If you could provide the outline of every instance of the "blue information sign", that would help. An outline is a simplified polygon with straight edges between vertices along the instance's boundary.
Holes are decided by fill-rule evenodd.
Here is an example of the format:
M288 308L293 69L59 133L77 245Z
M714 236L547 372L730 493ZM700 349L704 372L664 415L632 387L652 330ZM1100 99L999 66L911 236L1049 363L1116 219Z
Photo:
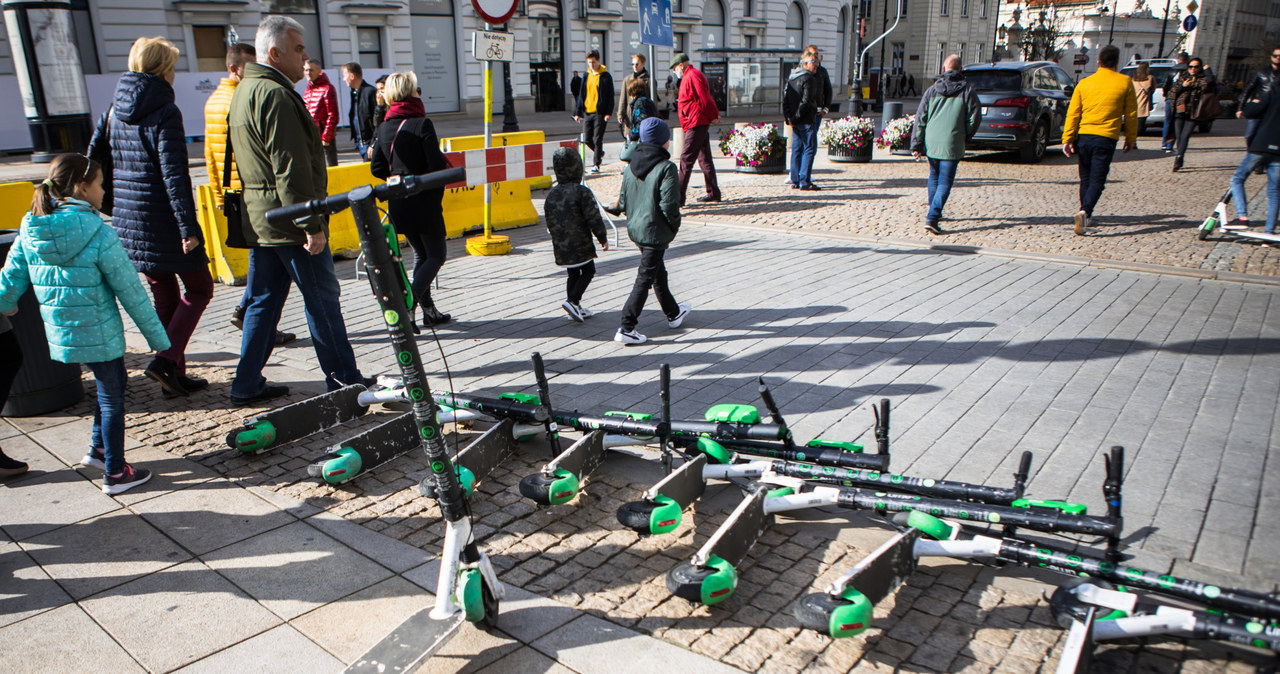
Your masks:
M671 0L638 0L641 43L656 46L673 47Z
M1196 28L1198 21L1195 15L1189 15L1185 17L1183 24L1183 28L1185 32L1192 32Z

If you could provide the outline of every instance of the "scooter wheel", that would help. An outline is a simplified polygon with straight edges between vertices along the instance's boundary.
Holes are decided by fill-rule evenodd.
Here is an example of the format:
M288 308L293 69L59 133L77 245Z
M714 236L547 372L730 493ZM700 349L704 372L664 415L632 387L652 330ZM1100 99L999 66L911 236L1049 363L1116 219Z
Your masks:
M576 476L570 472L562 469L557 471L553 477L542 473L531 475L521 480L519 487L521 494L545 506L567 503L577 496L579 491L579 482Z
M812 594L802 598L796 605L793 613L804 627L834 638L845 638L857 635L870 627L874 611L874 607L866 597L850 588L840 596L833 596L827 593Z
M714 605L729 599L736 588L737 580L737 570L726 561L712 554L708 559L707 565L702 567L696 566L689 562L682 562L666 574L666 585L672 594L691 602L709 605Z
M550 505L549 496L552 485L556 479L540 472L529 476L522 479L518 485L521 495L534 501L541 505Z
M617 517L620 523L642 535L656 535L670 532L679 527L682 520L682 512L678 504L668 497L658 495L655 499L626 503L617 510Z
M309 477L318 478L323 478L325 463L337 457L337 455L332 453L327 453L312 461L307 467L307 473Z
M484 610L484 617L476 622L485 629L490 629L496 627L499 613L499 601L495 596L489 583L481 576L481 599Z
M485 619L485 607L483 599L483 577L478 569L465 569L459 573L456 592L457 603L462 606L466 620L470 622L479 622Z
M1112 583L1095 578L1073 578L1068 580L1053 591L1049 602L1051 613L1061 622L1069 623L1071 620L1084 621L1087 617L1090 606L1078 598L1073 590L1080 585L1087 583L1103 589L1111 590L1126 591L1124 587L1118 587ZM1126 612L1119 610L1106 611L1100 608L1095 614L1095 620L1111 620L1128 616Z
M1214 228L1215 223L1211 223L1207 220L1199 229L1197 234L1198 240L1203 241L1207 240L1208 236Z

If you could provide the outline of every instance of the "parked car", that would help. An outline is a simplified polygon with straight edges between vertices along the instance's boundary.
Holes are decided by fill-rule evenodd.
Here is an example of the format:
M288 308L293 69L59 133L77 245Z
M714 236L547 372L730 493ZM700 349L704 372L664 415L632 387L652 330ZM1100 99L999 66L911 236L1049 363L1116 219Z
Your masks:
M1144 121L1140 120L1138 136L1144 135L1149 129L1157 133L1161 133L1165 118L1165 98L1162 86L1171 71L1178 71L1185 70L1185 66L1180 65L1173 59L1153 59L1145 61L1149 66L1149 72L1155 84L1152 93L1152 108L1150 114ZM1143 61L1136 61L1129 64L1120 69L1120 73L1132 77L1136 72L1138 64ZM1212 130L1213 120L1196 124L1196 130L1206 134ZM1207 73L1210 77L1214 77L1212 70L1208 68Z
M977 131L967 144L967 149L1017 150L1024 162L1035 163L1042 160L1048 146L1060 143L1067 109L1075 83L1063 68L1052 62L1002 62L970 65L963 69L964 76L975 88L982 105L982 121Z

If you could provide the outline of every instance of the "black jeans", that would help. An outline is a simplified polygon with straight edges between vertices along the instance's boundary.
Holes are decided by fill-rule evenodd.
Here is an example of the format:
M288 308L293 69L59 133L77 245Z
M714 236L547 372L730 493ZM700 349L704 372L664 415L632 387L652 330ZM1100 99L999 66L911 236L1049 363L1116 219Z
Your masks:
M0 353L9 354L3 358L0 364L0 408L4 407L12 385L23 363L23 354L15 332L13 329L0 333Z
M567 278L566 288L568 301L573 304L579 305L585 292L593 278L596 272L594 261L592 260L581 266L566 268Z
M1095 135L1083 134L1076 139L1076 149L1079 157L1080 199L1081 210L1091 217L1103 191L1115 151L1117 140Z
M1180 115L1176 118L1174 127L1176 132L1176 147L1175 154L1177 158L1182 159L1188 146L1190 137L1197 123L1189 118Z
M630 295L623 309L620 327L628 331L634 330L637 325L639 316L647 300L650 287L652 286L664 315L669 318L676 316L679 312L679 306L669 290L667 272L665 268L664 257L667 248L640 246L640 261L635 282Z
M588 148L594 150L594 166L600 166L604 155L604 136L607 124L602 113L585 113L582 119L584 140Z
M445 231L423 231L404 234L414 252L414 265L411 283L413 293L418 303L425 307L433 306L431 295L431 285L445 261L447 252Z

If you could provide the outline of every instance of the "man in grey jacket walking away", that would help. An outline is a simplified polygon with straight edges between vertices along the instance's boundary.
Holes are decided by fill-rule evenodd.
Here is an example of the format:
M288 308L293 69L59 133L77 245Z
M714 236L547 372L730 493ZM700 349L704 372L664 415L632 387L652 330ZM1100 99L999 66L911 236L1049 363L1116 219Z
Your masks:
M930 167L928 186L929 209L924 227L930 234L943 234L939 222L954 181L959 161L964 157L966 141L974 135L981 121L981 105L975 89L962 77L960 56L952 54L945 59L943 73L935 83L925 91L917 110L915 126L912 134L911 149L916 161L927 157Z

